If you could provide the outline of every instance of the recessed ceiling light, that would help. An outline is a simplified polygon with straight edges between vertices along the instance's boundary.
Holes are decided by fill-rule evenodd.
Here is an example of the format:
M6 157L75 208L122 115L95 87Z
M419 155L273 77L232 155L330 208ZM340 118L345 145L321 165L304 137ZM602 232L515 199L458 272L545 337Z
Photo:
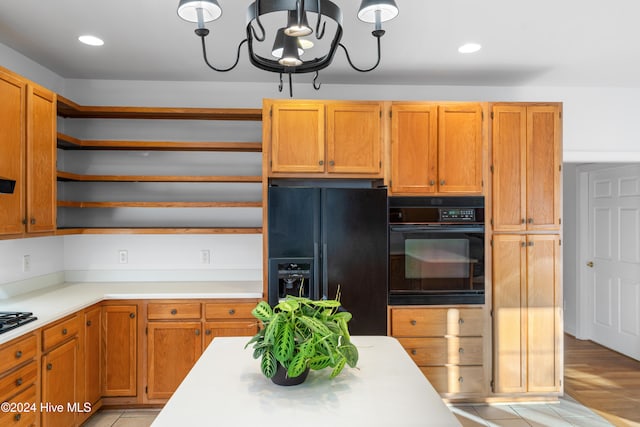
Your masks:
M458 48L458 52L461 53L472 53L476 52L480 50L482 46L480 44L474 43L466 43Z
M87 45L94 46L100 46L104 45L104 41L101 39L97 37L90 35L83 35L78 37L78 40L83 43Z

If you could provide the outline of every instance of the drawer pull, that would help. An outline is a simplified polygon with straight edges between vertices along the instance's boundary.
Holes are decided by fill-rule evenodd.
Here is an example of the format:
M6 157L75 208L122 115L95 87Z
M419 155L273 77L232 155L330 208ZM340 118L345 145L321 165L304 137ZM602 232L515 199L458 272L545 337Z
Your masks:
M175 315L177 314L177 308L176 310L175 308L171 310L170 314Z
M417 353L418 352L414 349L412 349L411 352L412 355L416 355Z
M464 353L464 348L460 347L462 348L459 348L459 353L462 354Z
M460 383L463 383L464 380L462 376L461 375L458 379L459 384Z
M460 325L464 324L464 319L462 318L460 318L458 322L459 322Z
M17 423L18 420L19 422L21 418L21 414L19 413L18 413L16 415L15 413L14 419Z
M47 371L48 370L52 370L53 369L53 365L50 363L49 362L46 366Z
M63 328L61 332L62 332L62 335L66 335L68 332L67 328Z
M135 313L131 312L129 315L130 318L132 319L136 317Z
M231 308L233 309L231 309L228 311L229 315L234 315L235 313L235 309Z
M416 320L412 320L410 321L411 325L415 325L414 326L418 323L417 322Z
M15 357L17 359L21 358L23 354L22 351L18 350L17 352L16 350Z
M16 386L18 386L18 387L22 385L23 384L23 380L21 376L20 378L17 378L15 382Z
M89 320L86 322L86 326L91 326L92 324L91 320Z

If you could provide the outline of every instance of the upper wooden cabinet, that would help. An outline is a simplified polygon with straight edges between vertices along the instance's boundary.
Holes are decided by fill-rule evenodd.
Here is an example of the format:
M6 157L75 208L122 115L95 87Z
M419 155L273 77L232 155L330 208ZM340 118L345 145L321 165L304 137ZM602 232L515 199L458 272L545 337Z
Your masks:
M508 231L559 230L561 221L561 105L556 103L547 105L497 104L492 107L492 122L493 226L495 231Z
M0 195L0 234L42 233L55 231L56 223L56 142L56 94L5 70L0 69L0 97L2 101L0 108L0 160L0 177L16 180L14 193Z
M327 177L340 175L351 176L382 177L382 102L284 101L264 100L264 112L269 115L270 120L264 120L271 126L265 126L265 140L270 140L269 161L269 174L273 176L290 176L314 174L318 177Z
M467 194L483 194L483 156L485 147L483 133L483 106L479 103L454 103L446 104L424 103L400 103L394 102L391 106L391 172L390 187L391 193L413 195L438 193Z

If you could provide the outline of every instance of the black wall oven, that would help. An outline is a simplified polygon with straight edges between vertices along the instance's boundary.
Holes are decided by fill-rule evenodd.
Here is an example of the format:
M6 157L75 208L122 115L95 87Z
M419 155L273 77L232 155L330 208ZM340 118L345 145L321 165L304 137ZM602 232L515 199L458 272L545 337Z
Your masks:
M484 304L485 272L484 197L389 197L389 304L394 305L417 304Z

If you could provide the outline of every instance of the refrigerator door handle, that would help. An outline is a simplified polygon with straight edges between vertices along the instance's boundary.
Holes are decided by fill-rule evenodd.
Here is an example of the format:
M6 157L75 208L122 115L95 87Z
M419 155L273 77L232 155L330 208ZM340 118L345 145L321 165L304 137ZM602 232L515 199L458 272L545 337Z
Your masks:
M313 271L313 284L310 290L310 295L312 299L318 300L321 292L319 280L320 276L319 265L320 254L319 251L319 244L316 242L314 242L314 246Z
M328 259L327 244L323 242L322 273L322 299L328 299L328 292L329 288L328 283Z

